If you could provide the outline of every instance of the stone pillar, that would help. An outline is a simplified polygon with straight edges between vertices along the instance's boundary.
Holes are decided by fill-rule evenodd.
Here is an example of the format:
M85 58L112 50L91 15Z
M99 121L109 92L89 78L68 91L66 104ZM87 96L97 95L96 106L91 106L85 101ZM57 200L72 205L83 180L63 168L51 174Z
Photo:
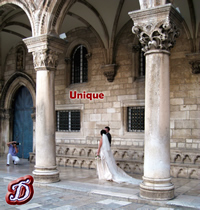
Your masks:
M40 35L42 36L28 38L23 40L27 46L29 51L32 52L33 56L34 66L37 74L36 83L36 162L35 169L33 172L34 178L36 182L45 183L55 182L59 181L59 172L56 165L56 156L55 133L56 122L55 115L55 85L54 83L55 71L58 59L58 54L63 53L66 42L56 37L48 35Z
M134 22L134 25L132 31L137 35L145 53L146 59L145 94L145 140L144 171L143 182L140 186L140 196L144 198L155 200L163 200L172 199L174 196L174 186L171 182L170 171L170 101L169 91L170 93L169 83L169 62L170 48L174 46L175 42L175 38L179 36L179 31L176 26L183 20L174 7L170 4L164 6L156 7L149 9L137 11L129 13Z

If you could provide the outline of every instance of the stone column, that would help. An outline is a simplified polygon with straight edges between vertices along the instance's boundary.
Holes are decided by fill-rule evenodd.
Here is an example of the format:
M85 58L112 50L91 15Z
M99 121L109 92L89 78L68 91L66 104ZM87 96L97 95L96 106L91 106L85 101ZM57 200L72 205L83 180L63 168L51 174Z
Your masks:
M55 182L59 181L59 172L56 165L56 156L55 133L55 126L56 121L55 116L55 88L54 81L56 65L58 60L58 54L63 53L66 42L56 37L48 35L43 35L29 38L23 40L28 48L29 52L32 52L33 56L34 66L37 74L36 77L36 127L36 162L35 169L33 172L34 178L36 182L45 183Z
M134 22L133 33L137 35L145 53L146 59L145 94L145 140L144 171L143 182L140 186L140 196L144 198L155 200L163 200L172 199L174 196L174 186L171 182L170 171L170 99L169 91L170 93L169 80L169 62L170 48L174 46L175 42L175 38L179 36L179 31L176 26L183 20L174 7L170 4L167 5L133 12L129 13Z

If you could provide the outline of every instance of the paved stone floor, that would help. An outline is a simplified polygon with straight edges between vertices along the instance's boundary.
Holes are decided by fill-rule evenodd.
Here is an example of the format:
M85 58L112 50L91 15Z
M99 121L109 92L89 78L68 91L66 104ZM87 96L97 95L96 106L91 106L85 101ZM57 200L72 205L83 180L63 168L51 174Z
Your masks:
M57 210L78 209L128 209L132 210L137 209L158 209L162 210L171 209L200 209L200 180L177 178L173 178L172 181L175 186L175 199L168 201L160 201L146 200L139 197L139 186L123 184L119 184L107 181L98 181L96 174L96 170L91 170L68 167L58 167L61 181L56 183L48 184L40 184L34 183L34 195L31 201L26 204L18 206L19 205L14 206L8 205L5 200L5 196L7 192L7 187L9 182L18 178L32 173L35 164L31 164L26 160L21 160L20 165L14 165L6 166L6 157L0 157L0 210L9 209L19 209L23 210L30 209L53 209ZM141 175L131 175L135 178L141 179Z

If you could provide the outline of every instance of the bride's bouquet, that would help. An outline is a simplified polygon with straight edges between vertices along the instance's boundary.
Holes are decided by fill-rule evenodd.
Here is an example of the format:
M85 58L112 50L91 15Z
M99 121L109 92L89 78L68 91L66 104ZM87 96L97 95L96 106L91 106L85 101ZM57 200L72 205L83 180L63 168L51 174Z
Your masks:
M95 158L95 160L101 160L101 159L100 155L96 155Z

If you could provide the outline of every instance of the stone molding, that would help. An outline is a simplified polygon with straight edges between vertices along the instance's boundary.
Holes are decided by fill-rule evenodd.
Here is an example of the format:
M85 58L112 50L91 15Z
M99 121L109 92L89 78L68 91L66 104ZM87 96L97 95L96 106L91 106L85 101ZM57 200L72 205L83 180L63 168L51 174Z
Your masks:
M1 93L4 85L4 80L0 80L0 95L1 97Z
M117 65L115 64L106 64L108 65L103 65L101 68L103 69L103 73L105 77L106 77L109 82L113 82L116 74L116 69Z
M28 50L28 52L32 52L33 56L33 60L35 69L38 70L55 70L56 66L57 68L58 60L58 56L61 54L65 53L66 50L65 47L67 43L68 42L55 36L45 34L40 36L32 37L25 39L23 39L23 40L27 46Z
M84 108L84 104L66 104L64 105L55 105L55 110L75 110L75 109L79 110L83 110Z
M134 21L134 25L132 28L132 32L137 35L142 46L142 50L145 52L152 50L158 49L159 50L166 50L168 51L175 45L176 39L180 34L180 30L178 28L178 24L180 24L182 18L180 16L174 7L170 4L167 5L150 9L143 10L136 12L130 12L129 14L133 21Z

